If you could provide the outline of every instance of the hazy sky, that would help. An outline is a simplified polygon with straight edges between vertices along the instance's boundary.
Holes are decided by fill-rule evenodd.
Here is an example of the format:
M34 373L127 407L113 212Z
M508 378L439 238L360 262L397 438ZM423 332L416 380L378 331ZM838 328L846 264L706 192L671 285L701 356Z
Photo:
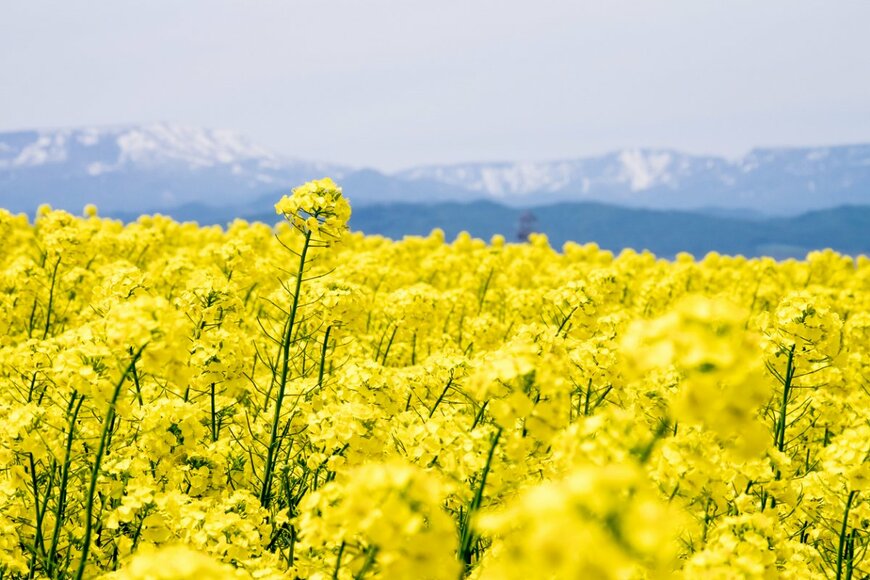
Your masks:
M271 150L298 157L392 169L418 164L483 160L549 159L594 154L629 146L666 146L698 153L737 155L756 145L807 145L870 141L870 0L838 0L629 0L431 0L97 0L79 1L3 0L0 4L0 130L167 121L238 130Z

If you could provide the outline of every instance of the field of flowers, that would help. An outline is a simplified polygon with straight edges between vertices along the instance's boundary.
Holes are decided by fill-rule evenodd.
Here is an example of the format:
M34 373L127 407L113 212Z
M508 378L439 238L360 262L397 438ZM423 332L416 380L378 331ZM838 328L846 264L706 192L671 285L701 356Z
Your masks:
M616 256L593 245L568 244L558 252L539 234L522 245L460 237L448 243L439 232L398 242L345 231L351 207L330 179L301 185L275 206L285 219L277 228L237 221L224 230L149 216L125 226L86 209L83 218L43 207L34 221L0 212L0 578L519 578L866 578L870 512L870 260L818 251L802 262L709 255L698 261L685 254L670 262L630 250Z

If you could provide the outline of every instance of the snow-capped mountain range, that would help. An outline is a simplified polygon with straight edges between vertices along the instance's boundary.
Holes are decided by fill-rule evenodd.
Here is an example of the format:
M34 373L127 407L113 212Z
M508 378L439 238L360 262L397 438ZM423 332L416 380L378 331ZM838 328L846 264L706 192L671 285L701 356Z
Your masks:
M315 176L333 175L341 179L348 170L338 166L279 157L233 132L167 124L139 126L47 130L0 133L0 206L17 211L29 211L43 202L58 207L79 210L83 204L92 203L107 211L146 211L192 203L204 203L216 206L234 204L254 199L265 192L277 191Z
M849 204L870 205L870 144L838 147L756 149L736 160L710 156L696 156L670 150L628 149L596 157L549 162L521 163L467 164L416 168L401 172L398 176L408 180L425 179L455 185L510 204L540 205L544 203L567 201L595 201L635 207L662 209L745 209L774 214L795 214L810 210Z
M78 211L85 203L95 203L104 211L134 212L162 210L192 204L245 207L265 195L275 195L309 179L330 175L342 184L354 205L384 202L433 203L438 201L489 199L516 206L532 206L564 201L590 201L659 209L690 209L749 210L773 214L796 214L809 210L850 204L870 206L870 144L814 148L759 148L738 159L691 155L671 150L628 149L599 156L548 162L476 163L416 167L391 174L334 164L305 161L277 155L232 132L168 124L132 126L30 131L0 133L0 206L16 211L32 211L42 203Z

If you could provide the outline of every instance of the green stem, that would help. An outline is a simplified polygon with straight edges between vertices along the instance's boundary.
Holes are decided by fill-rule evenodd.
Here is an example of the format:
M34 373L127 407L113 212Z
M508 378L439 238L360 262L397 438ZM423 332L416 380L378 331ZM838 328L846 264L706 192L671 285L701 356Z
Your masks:
M210 386L211 419L211 427L212 441L216 442L218 438L217 428L216 421L216 413L215 390L215 384L213 381Z
M36 311L38 304L38 298L34 298L34 301L31 310L28 323L28 338L32 338L35 323L35 319Z
M260 500L263 507L268 507L271 501L271 486L274 468L274 463L277 452L280 418L290 366L290 349L299 303L301 286L307 254L311 239L311 230L305 232L305 237L296 278L296 282L292 305L282 346L282 362L281 375L276 396L275 409L272 421L269 444L267 450L266 462L264 466L262 489L260 495Z
M652 439L643 447L638 450L637 456L638 460L641 465L645 464L649 459L657 443L666 433L670 431L670 422L666 419L660 419L659 423L655 431L654 431Z
M341 561L346 544L343 540L339 546L339 550L337 555L336 564L332 576L332 580L338 580L339 576L339 572L341 565Z
M846 567L845 580L852 580L854 563L854 559L855 541L857 533L857 529L853 528L850 534L847 545L847 552L848 556L846 559Z
M794 359L795 345L792 345L788 356L786 372L783 382L783 397L781 403L776 429L776 434L777 438L776 443L777 448L780 452L784 452L785 444L786 420L789 400L791 395L791 390L792 382L795 372Z
M362 580L372 567L374 564L375 560L378 550L378 546L370 546L366 552L366 558L362 566L358 572L354 576L354 580Z
M34 372L31 379L28 392L27 401L28 403L32 402L36 384L37 373Z
M849 514L854 498L858 493L856 490L852 490L848 496L844 512L839 539L836 574L836 579L841 580L842 576L844 559L844 550L846 545L847 539L848 520Z
M432 418L436 410L446 395L448 391L452 385L454 377L453 376L453 372L451 371L449 380L448 381L441 393L435 402L432 408L429 413L429 418Z
M381 364L384 366L386 365L388 355L397 333L398 325L396 325L392 332L384 353Z
M470 430L474 430L483 418L485 412L489 402L487 399L482 405L475 417L472 425L471 426Z
M74 392L71 401L72 412L70 417L64 455L58 499L58 504L55 516L55 522L47 562L48 567L47 575L52 578L56 569L55 559L59 542L60 533L65 515L67 490L72 454L72 446L74 439L76 421L85 397L81 396L76 403L76 396Z
M484 283L479 291L479 299L478 315L480 315L482 311L486 296L488 292L494 273L494 268L491 268Z
M556 336L559 336L573 315L579 308L579 306L574 306L568 314L564 316L562 321L556 331Z
M583 411L584 416L589 416L589 408L592 391L591 387L592 383L592 378L588 379L585 401L584 408L584 413Z
M30 568L30 577L33 577L35 570L35 563L38 551L45 557L45 548L43 534L43 522L51 490L53 483L54 469L50 472L49 480L46 487L44 501L40 504L38 481L36 473L36 467L32 452L28 454L34 496L35 518L35 532L33 549Z
M48 335L50 326L52 309L53 309L53 303L56 284L57 275L61 259L59 256L53 270L47 309L46 319L44 331L42 339L45 340Z
M326 359L327 350L332 327L331 325L327 327L324 338L321 352L320 365L317 385L319 389L321 386L322 388L325 369Z
M131 371L136 393L137 401L140 407L144 406L144 403L141 391L140 379L136 368L135 363ZM130 354L133 354L132 347L130 350Z
M103 423L103 427L91 475L88 493L86 497L85 522L85 535L83 540L81 557L74 580L81 580L83 577L90 548L90 542L93 529L93 510L100 467L106 447L110 426L114 423L115 411L123 384L132 370L136 362L140 357L146 345L143 345L135 354L116 385L110 401L106 417Z
M472 529L472 519L479 509L482 503L484 489L493 460L495 451L499 441L502 431L500 427L493 436L492 441L484 468L481 475L481 479L466 513L462 523L459 554L467 569L471 566L472 551L472 546L477 541L477 536Z

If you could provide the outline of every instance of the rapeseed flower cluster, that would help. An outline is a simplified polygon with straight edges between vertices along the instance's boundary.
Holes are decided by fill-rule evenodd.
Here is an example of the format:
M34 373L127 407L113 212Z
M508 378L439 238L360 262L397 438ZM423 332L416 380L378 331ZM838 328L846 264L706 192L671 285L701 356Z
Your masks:
M92 206L80 217L42 207L33 221L0 209L0 417L0 578L659 578L862 578L870 575L870 422L870 259L815 251L803 261L681 255L669 262L635 250L615 255L592 244L569 243L556 252L539 233L520 245L462 235L448 242L441 231L396 242L346 230L351 207L336 183L325 178L302 185L276 203L278 226L238 221L218 229L147 215L128 225L100 217Z

